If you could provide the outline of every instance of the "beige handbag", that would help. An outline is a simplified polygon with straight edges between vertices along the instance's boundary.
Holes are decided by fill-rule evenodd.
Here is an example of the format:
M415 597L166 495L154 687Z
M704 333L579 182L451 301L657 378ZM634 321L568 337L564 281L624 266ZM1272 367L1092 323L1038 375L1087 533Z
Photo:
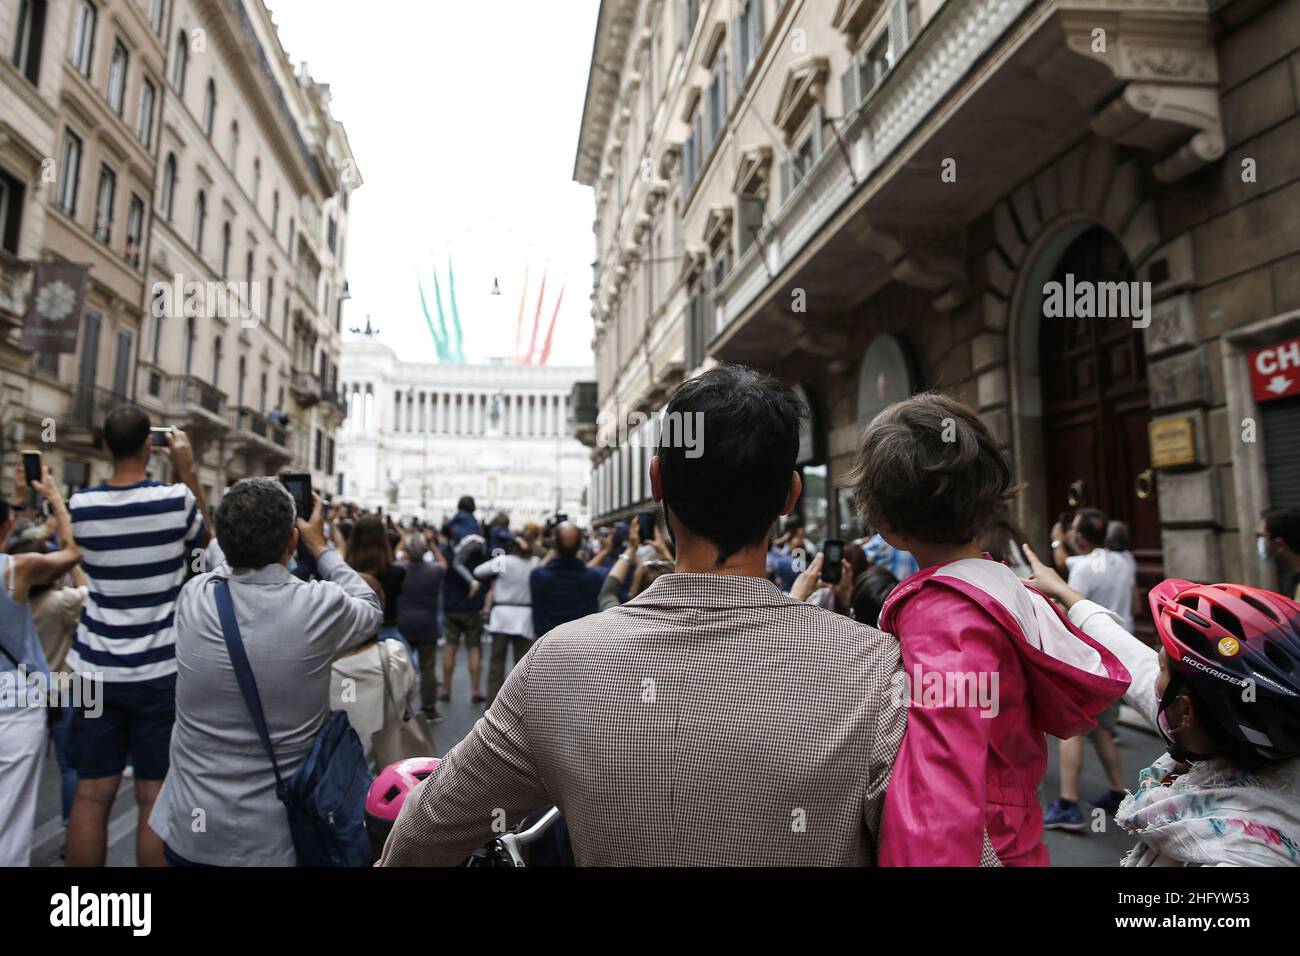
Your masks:
M413 713L404 697L401 701L394 700L389 675L389 655L384 640L378 643L384 686L383 723L381 729L375 732L371 739L376 766L381 769L389 765L411 757L428 757L437 755L430 728L423 714Z

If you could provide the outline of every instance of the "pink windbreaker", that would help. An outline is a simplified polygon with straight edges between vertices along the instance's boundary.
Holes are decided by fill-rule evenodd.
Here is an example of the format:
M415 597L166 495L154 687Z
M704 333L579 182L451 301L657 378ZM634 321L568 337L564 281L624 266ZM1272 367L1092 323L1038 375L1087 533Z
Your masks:
M1096 716L1126 691L1131 677L1116 657L1069 622L1052 603L1002 564L987 557L927 568L901 583L885 602L879 627L898 636L911 692L906 731L894 768L883 811L878 860L884 866L979 866L985 831L1004 866L1049 865L1049 855L1042 842L1043 818L1036 791L1044 776L1048 755L1045 733L1066 739L1096 728ZM967 701L972 679L995 691L996 709Z

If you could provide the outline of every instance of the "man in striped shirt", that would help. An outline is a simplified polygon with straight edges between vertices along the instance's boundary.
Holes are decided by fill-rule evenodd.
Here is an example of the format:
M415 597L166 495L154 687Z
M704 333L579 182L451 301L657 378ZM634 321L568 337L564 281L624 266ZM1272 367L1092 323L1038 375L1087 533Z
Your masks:
M105 864L108 818L128 758L133 768L139 816L136 846L139 865L164 865L162 842L146 822L167 771L176 682L174 611L176 596L209 536L210 521L195 470L192 447L183 431L172 430L164 447L153 448L148 415L132 405L111 410L104 425L104 444L113 457L114 473L106 483L78 492L68 504L90 588L67 665L70 670L101 682L102 714L93 718L85 709L74 714L68 750L79 779L69 822L66 861L69 866L96 866ZM147 478L153 450L167 453L181 484L162 484Z

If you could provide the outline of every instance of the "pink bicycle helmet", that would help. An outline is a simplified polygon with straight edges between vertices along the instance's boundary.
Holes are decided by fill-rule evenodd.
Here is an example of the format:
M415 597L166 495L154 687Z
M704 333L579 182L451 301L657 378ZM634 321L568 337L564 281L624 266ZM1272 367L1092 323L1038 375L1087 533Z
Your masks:
M438 768L441 760L435 757L416 757L403 760L385 767L370 786L365 803L366 828L378 857L407 796Z

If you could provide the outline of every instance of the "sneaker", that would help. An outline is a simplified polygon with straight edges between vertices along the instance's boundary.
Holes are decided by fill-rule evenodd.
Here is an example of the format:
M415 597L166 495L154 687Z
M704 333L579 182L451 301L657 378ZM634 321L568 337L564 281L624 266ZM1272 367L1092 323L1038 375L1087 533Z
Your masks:
M432 724L444 721L445 717L435 709L429 711L425 711L424 715L427 721Z
M1093 798L1089 801L1092 806L1098 808L1103 809L1108 816L1114 816L1123 800L1127 797L1125 792L1119 792L1111 790L1102 795Z
M1059 798L1046 809L1044 816L1044 829L1059 829L1074 832L1085 832L1086 829L1082 812L1078 803Z

